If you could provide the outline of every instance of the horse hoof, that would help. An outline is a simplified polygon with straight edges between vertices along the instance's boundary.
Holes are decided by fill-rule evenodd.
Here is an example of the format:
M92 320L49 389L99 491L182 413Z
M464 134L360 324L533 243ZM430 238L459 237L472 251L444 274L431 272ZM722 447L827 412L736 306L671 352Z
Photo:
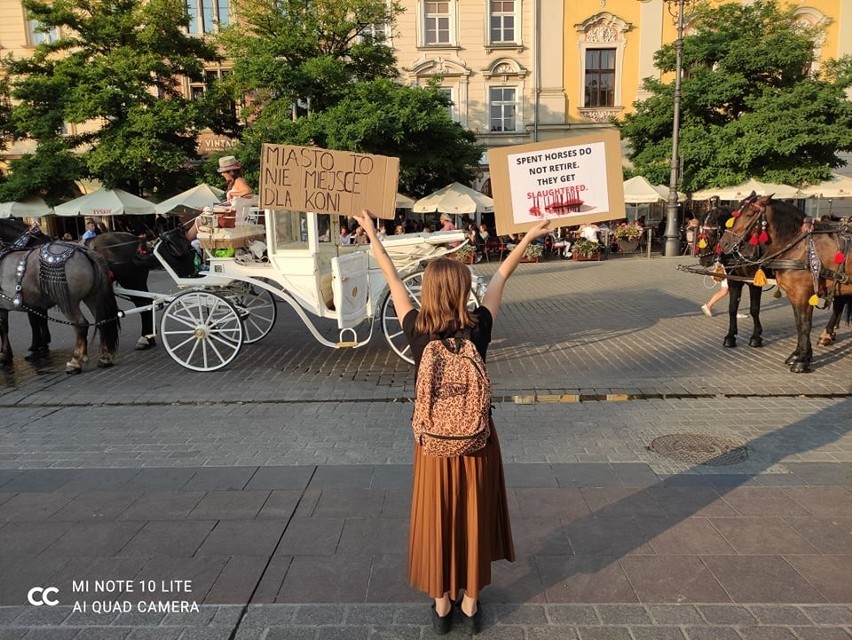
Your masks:
M82 368L80 367L75 367L68 365L66 367L66 374L71 375L81 374Z
M97 365L98 368L109 368L115 365L115 362L111 360L98 360Z
M737 343L735 338L731 337L726 337L723 342L723 346L726 348L733 348L737 347Z
M761 338L752 338L749 342L749 346L755 348L759 348L763 347L763 343Z
M49 354L49 348L46 344L42 346L35 347L31 346L28 350L25 359L29 360L34 359L45 356Z
M791 373L806 373L810 372L808 363L804 362L794 362L790 368Z
M787 365L792 365L797 361L798 355L794 353L787 357L784 362Z
M156 342L155 338L151 337L141 336L138 340L135 346L135 350L140 351L147 350L156 346Z

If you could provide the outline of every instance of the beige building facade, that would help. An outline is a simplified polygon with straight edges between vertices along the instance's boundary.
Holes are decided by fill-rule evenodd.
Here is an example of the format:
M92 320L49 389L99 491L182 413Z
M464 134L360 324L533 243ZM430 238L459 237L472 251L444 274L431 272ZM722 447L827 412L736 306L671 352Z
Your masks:
M403 0L404 10L389 40L396 52L402 81L419 86L436 77L453 102L452 117L463 126L473 130L481 142L490 147L562 138L568 129L593 127L630 110L634 100L642 98L641 85L643 77L660 75L653 65L653 53L676 36L676 22L670 11L676 3L659 0ZM829 24L817 51L822 60L852 53L852 0L794 0L799 17L810 24ZM19 0L0 0L0 53L24 57L39 43L58 36L54 33L40 33L35 22L28 20ZM188 0L192 31L201 37L215 32L217 23L235 19L226 0ZM227 149L231 141L203 135L198 148L203 155ZM5 152L6 156L27 152L27 144L20 144ZM227 73L227 64L208 70L212 76ZM185 88L189 96L204 89L187 84Z

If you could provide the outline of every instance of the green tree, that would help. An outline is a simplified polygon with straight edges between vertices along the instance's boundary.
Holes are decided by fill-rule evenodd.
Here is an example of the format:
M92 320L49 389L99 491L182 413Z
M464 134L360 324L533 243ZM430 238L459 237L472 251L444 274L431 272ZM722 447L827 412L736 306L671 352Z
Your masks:
M455 124L449 116L447 98L433 86L425 88L406 87L396 83L397 69L393 51L385 42L377 25L391 31L401 8L398 3L384 0L235 0L241 19L222 32L220 42L235 66L226 81L236 97L247 96L243 116L247 124L240 143L233 151L245 165L248 180L256 183L261 143L314 144L326 148L366 152L400 157L400 188L416 196L455 181L468 182L482 152L472 133Z
M403 86L386 78L353 84L347 96L334 106L309 118L300 118L294 121L281 118L272 132L266 127L254 126L246 130L239 152L241 157L260 158L260 145L265 142L282 141L293 144L314 144L325 148L373 153L400 158L399 190L414 196L422 196L445 186L451 181L469 182L485 147L476 143L474 134L454 122L450 116L448 97L435 86L422 88ZM250 174L255 177L256 165L249 164Z
M679 153L683 159L682 189L690 192L708 187L733 185L750 178L802 186L827 178L832 169L844 164L838 153L852 150L852 104L844 93L852 84L852 60L845 58L827 63L815 70L814 48L821 31L806 27L796 20L793 7L784 8L772 0L758 0L752 4L731 3L714 6L702 2L688 17L689 35L684 37L682 57L683 67ZM674 83L648 78L642 84L651 97L635 103L635 112L626 115L619 128L631 147L630 156L638 173L657 183L668 183L670 169ZM675 49L672 43L655 53L656 66L666 73L675 71Z
M0 191L0 197L40 194L52 200L69 195L74 178L96 178L110 188L123 188L140 194L153 191L168 192L172 184L193 171L189 161L196 159L196 133L206 125L210 110L182 97L179 86L183 78L201 82L204 63L218 59L214 46L183 31L188 21L184 3L179 0L22 0L28 15L46 29L61 28L62 39L38 46L29 58L3 60L3 70L9 79L9 93L13 99L9 124L15 139L32 139L38 144L34 154L12 162L10 178ZM78 125L76 132L67 133L65 124Z

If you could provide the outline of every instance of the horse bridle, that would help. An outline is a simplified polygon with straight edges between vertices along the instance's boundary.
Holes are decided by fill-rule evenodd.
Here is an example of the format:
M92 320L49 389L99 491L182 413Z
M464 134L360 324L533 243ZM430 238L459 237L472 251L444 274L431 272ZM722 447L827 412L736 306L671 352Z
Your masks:
M752 195L741 203L740 208L732 212L731 217L738 218L744 215L750 220L740 234L726 228L722 238L729 233L735 240L726 251L721 247L722 237L719 241L720 252L730 255L734 255L744 262L751 263L759 262L761 251L760 242L750 243L754 245L756 254L749 257L744 256L741 251L741 247L747 238L757 234L758 230L765 231L767 226L766 213L766 203L757 203L758 195Z

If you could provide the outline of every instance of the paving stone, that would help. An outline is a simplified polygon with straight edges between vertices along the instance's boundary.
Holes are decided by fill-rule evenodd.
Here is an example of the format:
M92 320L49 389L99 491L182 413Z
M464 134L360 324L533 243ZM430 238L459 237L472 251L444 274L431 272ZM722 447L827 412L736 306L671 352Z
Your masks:
M830 605L828 606L810 606L802 607L803 612L812 620L817 624L844 625L848 626L852 625L852 609L848 606Z
M852 573L852 556L818 556L812 555L808 556L788 557L788 561L827 601L840 604L852 602L852 582L849 578Z
M74 637L74 640L122 640L128 636L132 630L128 628L111 627L105 628L91 627L80 629Z
M134 538L144 526L144 522L95 522L81 524L73 523L62 536L57 539L44 553L64 557L87 556L95 557L100 556L114 556L124 549L130 540Z
M718 580L727 593L735 602L742 603L756 602L767 603L817 603L825 600L785 559L775 556L752 557L736 556L707 556L702 559L704 563Z
M578 629L581 640L632 640L629 629L625 627L609 626L604 626L600 627L581 627Z
M705 566L700 559L689 556L631 556L622 559L620 563L640 601L660 603L689 602L729 602L730 598L714 576Z
M80 629L70 628L44 627L46 628L32 629L24 636L24 640L73 640Z
M840 627L796 627L794 630L800 640L848 640L852 637L852 633Z
M204 540L196 552L195 556L260 556L267 557L271 556L283 534L287 525L286 521L269 520L255 521L234 521L226 520L218 523Z
M265 466L258 469L244 489L249 490L295 491L301 491L305 489L317 467L311 466Z
M315 640L319 632L318 628L308 627L296 627L282 628L274 627L269 629L267 634L262 637L266 640ZM249 638L258 639L257 635L248 636L238 635L238 638L248 640Z
M189 519L214 520L238 520L253 519L268 500L270 492L266 491L255 491L211 490L199 501L188 515Z
M397 607L392 605L378 604L374 605L351 605L346 607L345 618L344 622L348 625L368 625L393 626L395 614Z
M201 500L205 497L205 493L200 491L175 491L149 491L141 495L136 501L120 514L119 519L143 521L181 520L187 517L197 506Z
M38 521L40 522L10 522L0 528L0 555L6 556L15 554L36 555L48 547L66 532L71 524Z
M752 625L757 623L755 616L745 607L726 605L715 606L711 605L698 605L698 609L703 617L709 624L720 625Z
M598 605L596 608L603 625L615 625L619 624L628 625L640 625L651 624L651 619L647 611L643 606L633 605Z
M371 626L342 626L340 627L320 627L318 636L319 640L367 640L371 635ZM396 633L394 637L405 638L405 633L395 629ZM419 629L417 629L417 634L415 638L419 637ZM372 629L375 634L376 629L375 627Z
M170 555L188 557L194 555L216 524L216 522L206 521L176 521L172 522L148 522L121 550L122 555L152 556L160 554L163 549L167 549Z
M542 625L547 623L547 617L544 606L528 605L492 605L489 609L489 613L495 615L499 625Z
M548 616L551 622L557 625L589 625L600 624L600 620L594 606L581 604L575 605L565 605L549 604L546 608Z
M20 522L25 521L42 521L47 519L57 512L76 496L72 493L20 493L4 503L0 515L0 521Z
M186 484L182 486L182 490L197 491L242 491L257 471L259 467L208 467L195 469L192 477Z
M579 636L576 630L570 627L562 628L530 626L526 628L526 640L579 640Z
M689 640L741 640L741 637L733 627L713 627L689 626L682 629Z
M759 627L738 627L737 629L744 640L795 640L796 636L791 629L785 627L773 626L761 626Z
M809 619L798 607L781 605L777 606L751 605L749 609L754 617L762 624L775 625L809 625Z
M183 628L155 628L137 627L127 636L126 640L178 640L179 636L183 632Z
M653 627L632 627L630 630L635 640L684 640L684 635L682 631L679 627L673 627L655 626Z

